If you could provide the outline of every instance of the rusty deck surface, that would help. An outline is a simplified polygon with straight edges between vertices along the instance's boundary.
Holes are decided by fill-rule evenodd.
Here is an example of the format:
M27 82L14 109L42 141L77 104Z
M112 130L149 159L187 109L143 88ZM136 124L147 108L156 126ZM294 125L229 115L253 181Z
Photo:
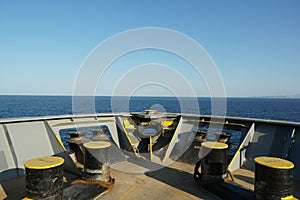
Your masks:
M254 172L249 170L240 168L236 170L232 173L234 178L234 182L236 182L238 184L243 186L244 187L254 191L254 182L255 184L254 176Z
M107 200L112 199L118 199L122 200L133 199L178 199L178 200L191 199L197 200L200 199L215 200L220 199L215 196L202 189L193 179L193 172L194 166L192 165L180 162L175 162L167 167L165 167L159 170L143 174L141 172L140 174L128 173L113 169L111 169L111 176L115 178L116 181L113 189L107 193L98 198Z
M116 180L114 188L97 199L111 200L112 199L122 200L143 199L176 199L180 200L185 199L197 200L199 199L216 200L221 199L201 188L193 179L193 175L194 165L188 164L181 162L174 162L169 166L156 171L143 174L129 173L124 172L115 169L111 169L111 176L115 178ZM234 178L234 181L242 186L251 190L254 190L254 172L246 169L238 169L232 173ZM294 196L298 198L300 197L300 182L296 182L294 185ZM124 164L127 167L131 167L128 165Z

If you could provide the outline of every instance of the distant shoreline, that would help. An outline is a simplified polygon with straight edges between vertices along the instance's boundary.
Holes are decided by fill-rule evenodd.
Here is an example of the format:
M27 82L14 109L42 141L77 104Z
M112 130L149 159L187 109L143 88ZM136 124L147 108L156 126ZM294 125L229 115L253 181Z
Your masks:
M300 99L300 96L253 96L245 97L233 96L229 96L225 98L232 99L275 99ZM47 94L0 94L0 96L6 97L4 96L11 97L16 96L31 97L74 97L71 95L65 95ZM173 96L149 96L143 95L141 96L133 96L131 97L138 98L193 98L195 97L187 96L181 96L177 97ZM100 95L96 95L98 96L77 96L80 97L104 97L111 98L112 96ZM131 96L113 96L113 97L122 98L126 98ZM199 96L196 98L210 98L212 97L206 96ZM224 98L222 97L213 97L216 98Z

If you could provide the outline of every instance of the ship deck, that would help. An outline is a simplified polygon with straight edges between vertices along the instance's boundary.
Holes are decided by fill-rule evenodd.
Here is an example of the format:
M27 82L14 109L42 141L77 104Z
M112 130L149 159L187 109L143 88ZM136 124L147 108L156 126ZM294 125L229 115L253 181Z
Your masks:
M102 195L97 199L102 199L106 200L113 199L127 200L132 199L181 199L193 199L217 200L221 199L209 192L201 188L201 186L193 180L193 175L194 165L181 162L175 162L168 166L156 171L142 174L133 174L120 171L112 168L111 171L111 176L116 179L115 185L112 190ZM232 173L234 178L234 182L247 189L254 190L254 171L241 168ZM294 196L298 198L300 197L300 181L294 183ZM132 163L121 163L116 167L120 169L131 167Z
M115 178L116 181L113 189L99 198L100 199L159 199L210 199L214 200L219 198L202 189L193 179L193 166L185 163L179 162L175 162L167 167L152 172L141 174L132 174L124 172L114 169L111 170L111 176ZM133 163L122 163L123 166L118 166L119 168L126 167L132 167Z
M192 199L220 199L203 188L193 180L193 175L195 163L198 159L199 147L200 142L196 136L192 137L191 131L196 126L204 127L208 124L221 125L219 121L214 121L208 116L179 115L175 118L178 122L172 138L162 151L157 150L151 155L150 150L141 158L133 152L125 151L131 134L127 134L122 128L124 120L129 116L121 114L117 115L100 115L96 117L81 115L76 118L69 116L60 116L39 118L2 120L0 126L0 200L1 196L1 186L8 196L8 199L22 199L25 195L25 189L24 162L29 159L42 156L58 155L65 159L65 175L67 182L63 183L67 190L72 182L81 178L83 174L77 168L62 144L61 131L77 128L91 128L103 126L107 127L115 144L111 156L113 162L109 161L111 165L111 175L115 180L115 185L111 190L102 194L97 199ZM294 173L294 186L293 196L300 198L300 185L299 154L300 142L299 138L300 128L300 123L238 118L226 118L224 125L227 130L231 127L240 129L241 139L234 157L227 168L232 171L234 182L250 190L254 191L254 158L261 155L270 155L281 158L285 158L295 164ZM153 170L149 165L159 165L158 159L168 159L177 160L166 166L158 166L159 170ZM83 190L71 190L77 194ZM147 159L146 165L140 162ZM164 137L169 136L166 131ZM89 196L90 192L84 192ZM88 199L85 195L83 199Z
M176 199L185 200L189 199L194 200L198 199L211 200L219 200L220 198L201 188L200 185L193 180L193 175L194 165L181 162L173 162L170 166L148 173L130 173L122 171L121 169L136 168L135 164L126 161L112 166L111 171L111 175L115 180L115 184L113 188L100 196L97 199L109 200L114 199L118 200L147 199ZM251 190L254 190L254 172L249 170L240 168L232 173L234 178L234 182L242 186ZM6 191L9 195L9 199L17 199L25 195L24 190L19 189L25 187L25 182L24 177L19 177L3 184L2 186L11 189ZM294 196L298 198L300 197L300 181L294 183Z

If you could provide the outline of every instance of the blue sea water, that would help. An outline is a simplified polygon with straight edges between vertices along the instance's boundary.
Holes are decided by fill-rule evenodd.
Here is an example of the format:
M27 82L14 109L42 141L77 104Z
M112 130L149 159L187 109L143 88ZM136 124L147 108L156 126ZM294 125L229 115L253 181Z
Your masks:
M300 122L300 99L286 98L227 98L227 110L226 115L229 116L266 119L283 120ZM29 96L7 95L0 95L0 118L10 118L34 116L44 116L55 115L72 114L72 96ZM97 97L95 99L95 111L103 113L129 111L134 112L143 111L149 109L157 109L161 111L181 113L180 103L178 99L174 97L131 97L128 105L125 97L118 97L114 99L113 109L112 110L111 97ZM210 98L198 98L199 109L196 109L193 104L189 104L190 98L185 98L180 100L190 107L185 108L186 113L202 114L207 115L211 114L211 102ZM91 113L87 109L86 113ZM83 108L82 113L85 112Z

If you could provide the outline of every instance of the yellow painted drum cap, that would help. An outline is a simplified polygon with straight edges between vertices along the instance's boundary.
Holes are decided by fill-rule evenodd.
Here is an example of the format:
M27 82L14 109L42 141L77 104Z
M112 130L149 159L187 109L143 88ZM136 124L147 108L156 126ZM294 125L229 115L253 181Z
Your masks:
M64 159L60 157L54 156L45 156L47 157L42 157L36 158L29 160L27 160L24 164L25 168L32 169L47 169L60 166L61 165L64 163Z
M291 162L290 161L275 157L260 156L262 157L257 157L254 159L255 163L271 168L280 169L290 169L294 168L294 164Z
M208 142L204 142L200 145L203 147L205 147L211 149L227 149L228 147L228 145L224 143L219 142L207 141Z
M290 196L289 196L281 198L281 200L299 200L292 195Z
M83 144L84 147L88 149L102 149L107 148L111 146L111 143L110 142L102 141L94 141L92 142L87 142Z

